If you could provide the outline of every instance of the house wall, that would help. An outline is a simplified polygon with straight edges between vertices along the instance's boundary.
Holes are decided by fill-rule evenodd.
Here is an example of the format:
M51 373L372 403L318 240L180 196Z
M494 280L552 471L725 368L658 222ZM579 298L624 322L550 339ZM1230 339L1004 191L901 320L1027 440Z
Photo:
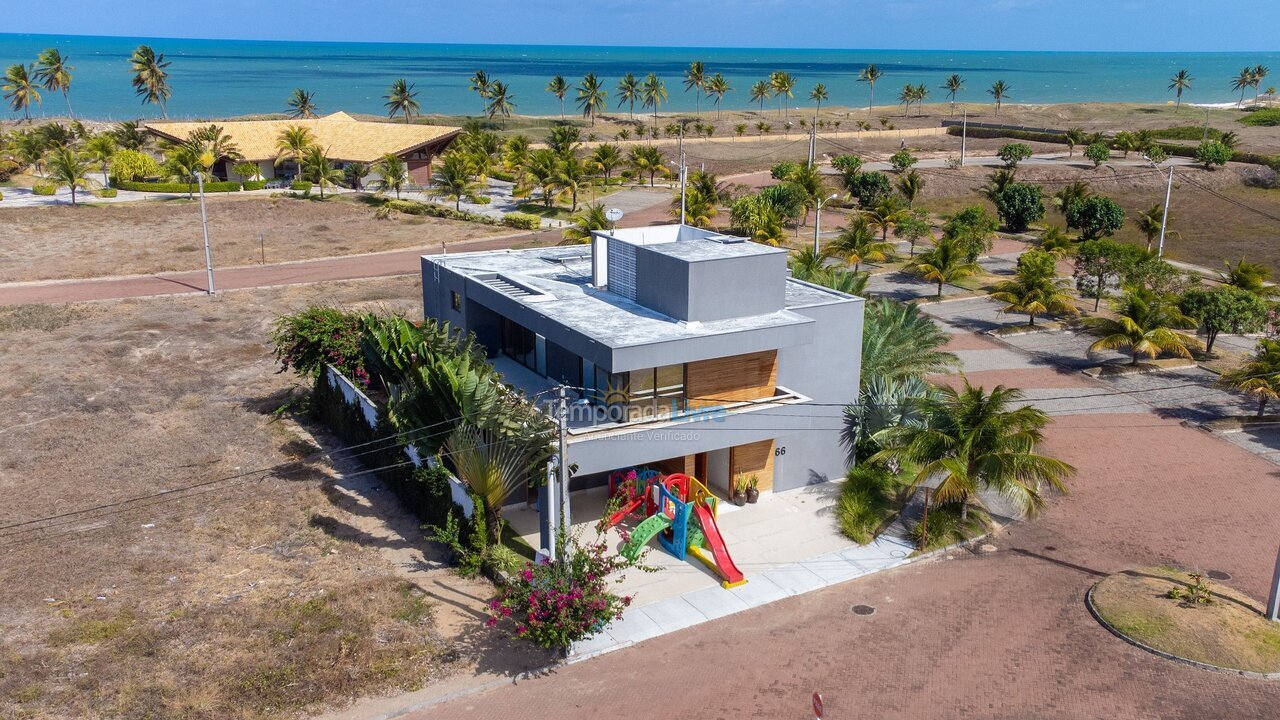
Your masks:
M413 182L420 185L428 185L431 183L432 171L432 159L408 159L406 162L408 173Z
M690 407L707 407L724 405L733 402L753 400L772 396L777 383L777 350L758 352L686 364L686 393Z
M750 476L755 476L758 482L757 488L762 492L773 489L774 483L774 467L775 443L772 439L738 446L730 448L730 476L734 483L744 483Z
M693 262L688 264L688 320L708 321L768 314L783 310L785 303L785 284L787 277L785 253L762 254Z

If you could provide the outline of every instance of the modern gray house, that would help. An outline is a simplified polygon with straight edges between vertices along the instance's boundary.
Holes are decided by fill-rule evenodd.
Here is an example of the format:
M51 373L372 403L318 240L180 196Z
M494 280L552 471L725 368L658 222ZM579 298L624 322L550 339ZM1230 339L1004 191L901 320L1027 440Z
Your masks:
M422 257L424 315L474 333L510 384L539 399L554 399L556 387L566 385L575 401L571 407L567 454L574 471L571 490L603 484L611 471L637 466L694 475L716 491L727 493L733 481L755 478L761 491L785 491L843 476L848 463L839 439L843 405L855 400L858 392L864 300L790 278L786 251L696 227L671 225L596 232L590 245L452 254Z

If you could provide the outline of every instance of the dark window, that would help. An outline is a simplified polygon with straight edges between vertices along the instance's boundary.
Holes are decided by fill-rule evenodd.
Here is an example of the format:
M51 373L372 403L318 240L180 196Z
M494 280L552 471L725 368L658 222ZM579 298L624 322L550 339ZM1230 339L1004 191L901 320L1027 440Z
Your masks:
M462 308L462 299L459 293L455 291L450 291L451 297L451 305L453 310L461 312Z

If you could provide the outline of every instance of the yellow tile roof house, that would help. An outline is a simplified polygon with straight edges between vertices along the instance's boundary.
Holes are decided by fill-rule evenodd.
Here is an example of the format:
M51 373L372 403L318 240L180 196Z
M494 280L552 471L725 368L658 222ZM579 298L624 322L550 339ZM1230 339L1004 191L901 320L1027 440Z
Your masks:
M275 177L278 138L285 129L293 127L307 128L337 167L356 162L371 164L388 154L397 155L405 159L414 181L424 183L430 181L431 161L447 148L460 132L460 128L443 126L358 120L344 112L336 112L319 118L212 122L147 122L145 128L159 138L173 142L183 142L192 131L216 124L229 136L245 160L258 164L263 177ZM215 167L215 174L227 176L230 163L219 163L222 173Z

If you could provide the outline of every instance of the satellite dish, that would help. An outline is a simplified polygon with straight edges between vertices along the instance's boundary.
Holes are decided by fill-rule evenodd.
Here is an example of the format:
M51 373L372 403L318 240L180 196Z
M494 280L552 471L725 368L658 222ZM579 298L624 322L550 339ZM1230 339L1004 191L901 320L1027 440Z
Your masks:
M621 219L624 215L623 211L617 208L611 208L606 211L605 216L610 222L615 223Z

